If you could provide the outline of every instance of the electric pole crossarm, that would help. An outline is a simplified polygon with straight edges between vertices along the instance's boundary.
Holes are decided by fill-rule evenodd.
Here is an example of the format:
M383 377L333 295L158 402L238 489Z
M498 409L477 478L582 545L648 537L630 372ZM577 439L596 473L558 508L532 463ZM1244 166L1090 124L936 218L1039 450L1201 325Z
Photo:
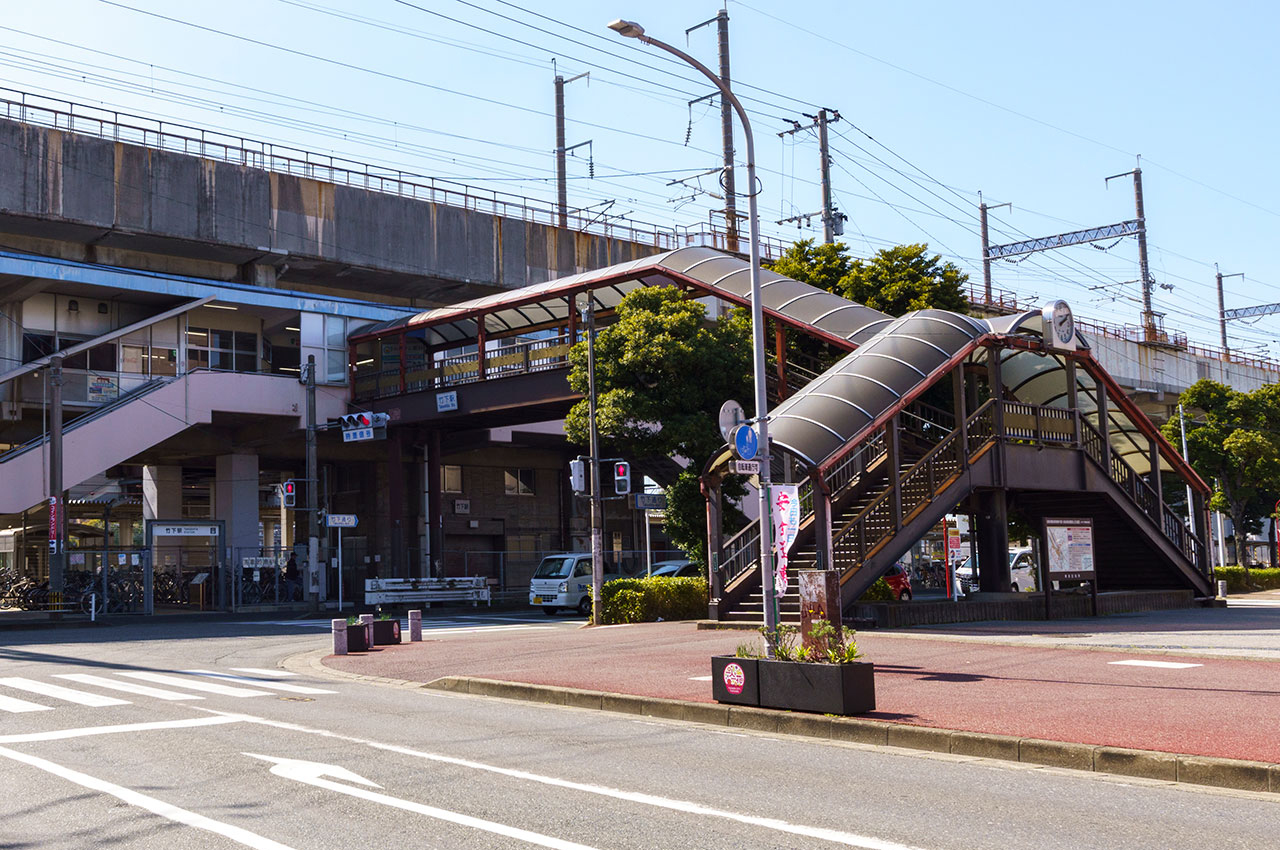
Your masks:
M1223 319L1229 320L1249 318L1263 316L1280 313L1280 303L1272 303L1274 304L1261 305L1244 308L1240 308L1223 311Z
M987 259L996 259L1044 250L1138 234L1142 228L1142 222L1138 219L1125 222L1013 243L989 246L987 254Z

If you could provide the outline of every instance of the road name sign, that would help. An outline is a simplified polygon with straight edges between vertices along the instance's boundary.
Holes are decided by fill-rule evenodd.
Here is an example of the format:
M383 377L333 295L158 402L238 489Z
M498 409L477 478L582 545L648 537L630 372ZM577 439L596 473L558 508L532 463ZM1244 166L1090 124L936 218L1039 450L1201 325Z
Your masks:
M327 527L351 528L357 526L357 516L353 514L328 514L326 517L326 523Z
M665 510L667 505L666 495L663 493L635 493L635 508L638 510Z
M732 462L732 472L739 474L751 474L758 475L760 472L760 462L753 460L736 460Z

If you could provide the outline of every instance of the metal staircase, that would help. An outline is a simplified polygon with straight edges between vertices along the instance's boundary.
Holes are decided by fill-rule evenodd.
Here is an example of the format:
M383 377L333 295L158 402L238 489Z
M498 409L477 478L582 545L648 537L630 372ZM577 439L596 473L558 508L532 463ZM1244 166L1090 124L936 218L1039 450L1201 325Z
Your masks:
M1131 587L1167 587L1173 581L1207 594L1211 569L1203 540L1187 524L1183 516L1162 501L1159 491L1111 448L1108 439L1083 410L990 398L955 426L950 413L912 404L847 446L825 475L830 491L830 562L841 573L842 599L847 610L897 559L969 494L982 487L1017 491L1020 508L1031 515L1081 515L1093 517L1098 532L1117 542L1100 556L1099 581ZM720 594L712 613L724 620L761 622L763 609L755 524L726 541L719 562ZM815 542L823 530L814 510L812 481L806 478L801 484L802 528L789 557L788 588L778 599L781 622L800 620L796 570L815 568L822 559Z

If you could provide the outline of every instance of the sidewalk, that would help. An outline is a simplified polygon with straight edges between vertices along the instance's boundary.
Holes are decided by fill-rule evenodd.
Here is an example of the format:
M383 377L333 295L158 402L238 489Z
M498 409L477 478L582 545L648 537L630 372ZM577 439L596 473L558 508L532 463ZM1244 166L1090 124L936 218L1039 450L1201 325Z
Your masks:
M1158 612L1074 621L966 624L888 632L862 632L857 636L862 653L876 664L877 711L862 718L905 726L1280 764L1280 737L1272 734L1280 716L1280 592L1232 598L1239 607ZM384 648L373 653L324 657L323 666L350 674L425 683L446 677L465 677L706 704L712 703L709 658L715 654L732 654L739 643L760 643L755 632L700 630L690 621L567 630L530 628L515 632L473 633Z

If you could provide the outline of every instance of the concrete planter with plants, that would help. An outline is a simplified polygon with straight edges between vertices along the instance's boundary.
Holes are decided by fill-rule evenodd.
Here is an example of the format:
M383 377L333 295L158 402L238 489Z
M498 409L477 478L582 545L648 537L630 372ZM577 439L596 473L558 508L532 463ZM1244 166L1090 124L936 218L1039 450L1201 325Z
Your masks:
M740 645L735 656L713 656L712 661L713 696L718 702L846 716L875 710L874 664L860 659L853 633L836 629L824 620L817 620L813 625L803 644L796 646L797 629L781 625L773 635L764 635L773 650L773 658L749 645Z

